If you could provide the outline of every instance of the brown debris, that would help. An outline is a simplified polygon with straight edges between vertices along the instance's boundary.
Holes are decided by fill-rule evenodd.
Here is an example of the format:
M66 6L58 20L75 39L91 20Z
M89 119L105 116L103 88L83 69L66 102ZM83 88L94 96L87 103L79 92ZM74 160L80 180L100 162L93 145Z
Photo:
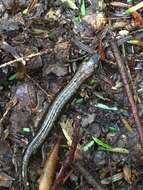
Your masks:
M73 136L71 148L69 153L61 168L59 173L51 189L52 190L59 190L60 186L64 184L63 183L66 173L67 169L71 166L72 161L74 160L74 156L78 142L79 142L79 131L80 127L79 129L80 126L79 119L77 119L73 133Z
M13 182L15 179L3 172L1 172L0 175L0 187L11 188L11 186Z

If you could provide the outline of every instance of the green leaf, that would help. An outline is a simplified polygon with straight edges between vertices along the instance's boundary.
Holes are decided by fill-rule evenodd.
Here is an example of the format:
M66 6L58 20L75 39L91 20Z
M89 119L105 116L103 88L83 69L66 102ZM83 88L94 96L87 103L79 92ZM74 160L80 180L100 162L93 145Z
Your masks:
M91 141L83 146L83 151L85 151L85 152L89 150L95 143L92 139Z
M107 144L95 137L92 137L95 142L99 145L100 145L102 150L104 150L118 153L126 153L126 154L130 152L128 150L124 148L118 147L113 148L111 145Z
M96 84L97 81L95 79L91 79L89 82L90 85L92 85Z
M112 147L112 146L105 143L99 139L95 137L92 137L95 142L99 145L106 149L111 149Z
M136 11L142 8L143 6L143 1L139 3L134 6L133 6L129 8L124 12L127 14L131 14Z
M10 81L15 80L17 75L16 73L12 75L7 79Z
M119 153L123 153L128 154L129 152L126 148L118 147L113 148L112 146L106 143L105 143L96 137L92 137L93 141L92 139L90 142L83 146L83 151L87 152L85 151L87 151L96 143L100 146L101 150L113 152Z
M74 16L74 20L77 22L81 22L81 18L80 15L75 17Z
M31 131L31 129L29 128L23 128L23 132L30 133Z
M112 107L110 107L107 105L100 103L99 103L95 105L95 107L107 110L116 111L118 111L118 108L116 106Z
M76 99L75 98L74 105L79 106L83 103L84 99L82 98L78 98L80 99Z
M113 127L109 127L109 131L112 133L116 133L117 131L117 129Z
M86 14L86 13L85 0L81 0L80 13L81 16L85 16Z

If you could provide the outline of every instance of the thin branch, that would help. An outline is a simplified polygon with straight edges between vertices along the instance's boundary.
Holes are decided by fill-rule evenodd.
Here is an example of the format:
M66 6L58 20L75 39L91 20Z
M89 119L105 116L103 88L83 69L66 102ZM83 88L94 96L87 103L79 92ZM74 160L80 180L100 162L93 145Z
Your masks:
M13 107L17 104L17 98L15 97L11 99L6 105L6 110L3 115L1 119L0 120L0 127L3 121L6 117L9 112L12 108Z
M139 116L136 104L135 103L131 90L128 80L128 76L125 68L124 61L121 56L121 54L119 50L116 42L112 34L111 38L112 38L111 42L111 46L118 65L119 70L122 78L123 82L128 98L129 102L131 106L132 111L136 126L139 137L140 142L142 147L143 147L143 130L141 122Z
M89 184L93 187L95 188L93 189L100 190L104 190L104 189L95 178L95 176L92 176L89 172L83 165L81 162L82 161L78 161L74 163L74 167L78 170L87 182Z
M22 62L24 61L28 61L33 58L39 56L52 52L51 51L50 49L46 49L44 50L43 50L39 52L30 54L31 55L21 57L8 62L1 65L0 64L0 68L2 68L10 65L13 64L20 62L24 63Z
M35 81L30 75L26 74L25 74L27 78L31 80L41 91L45 94L49 102L52 100L52 95L47 93L46 90L43 89L40 84Z

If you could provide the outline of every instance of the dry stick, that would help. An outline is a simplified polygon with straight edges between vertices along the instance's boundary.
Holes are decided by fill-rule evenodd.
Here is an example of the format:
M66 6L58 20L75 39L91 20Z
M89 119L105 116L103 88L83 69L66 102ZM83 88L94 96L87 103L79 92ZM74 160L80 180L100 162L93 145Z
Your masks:
M87 182L89 184L95 189L98 190L104 190L104 189L95 178L95 176L93 177L89 172L83 165L82 163L81 165L81 161L78 161L74 163L74 167L78 170Z
M0 120L0 127L2 123L5 118L10 110L17 104L17 98L15 97L13 98L8 102L6 106L6 110L3 115L1 119Z
M73 162L75 152L77 147L77 145L79 141L79 134L80 124L80 120L78 117L75 123L75 126L73 132L73 138L71 148L69 154L64 162L62 167L61 168L57 177L55 180L55 181L51 189L52 190L59 190L61 186L63 183L66 173L67 169L71 166L72 160Z
M121 54L119 50L116 42L115 39L112 38L111 42L111 46L115 57L118 65L119 69L123 82L128 98L129 102L131 106L132 111L134 119L136 124L137 130L139 137L142 148L143 146L143 130L140 120L136 104L135 103L128 81L128 78L127 73L125 69L124 61L121 56Z
M1 65L0 64L0 68L2 68L10 65L15 63L22 62L23 64L23 60L29 61L28 60L38 56L40 56L44 54L50 53L52 51L50 49L46 49L44 50L43 50L37 53L33 53L27 56L24 56L13 60L8 62Z
M41 91L45 94L49 102L50 101L52 100L52 95L47 93L46 90L43 89L40 85L40 84L35 81L30 75L26 74L25 74L27 78L31 80Z

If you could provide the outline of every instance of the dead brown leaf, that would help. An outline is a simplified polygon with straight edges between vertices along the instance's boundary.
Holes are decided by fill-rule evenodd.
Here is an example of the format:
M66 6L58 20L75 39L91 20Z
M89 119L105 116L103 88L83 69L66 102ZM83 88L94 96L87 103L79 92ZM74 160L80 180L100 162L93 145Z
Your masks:
M67 68L63 65L61 64L53 64L55 65L52 64L48 66L44 72L44 75L49 75L47 74L53 73L57 76L60 77L61 76L65 76L68 72Z
M3 187L10 188L12 183L14 179L15 178L13 178L5 173L3 172L1 172L0 175L0 187Z
M143 27L143 18L141 14L138 12L136 11L132 13L132 17L133 17L136 25L141 27L142 25Z
M43 172L40 178L39 183L39 190L50 190L51 187L56 173L56 170L59 158L58 156L59 150L59 141L58 141L53 148L48 158L45 163L43 170Z
M60 123L63 133L67 141L68 146L71 146L72 142L72 138L75 125L74 124L72 119L63 120L65 119L63 119ZM83 158L83 152L81 147L78 143L76 150L75 149L74 159L77 160L82 160Z
M126 164L123 168L124 177L126 181L130 184L132 184L132 183L131 176L132 178L131 171L131 170Z

